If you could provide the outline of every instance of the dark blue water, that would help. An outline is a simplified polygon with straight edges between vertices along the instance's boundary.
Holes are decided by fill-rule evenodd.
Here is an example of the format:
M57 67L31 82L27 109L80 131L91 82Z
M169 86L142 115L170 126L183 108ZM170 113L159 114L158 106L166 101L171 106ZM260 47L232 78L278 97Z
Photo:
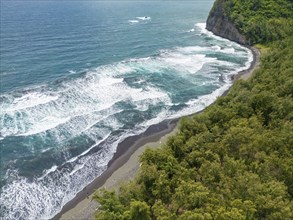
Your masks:
M0 177L1 189L1 217L9 219L40 219L52 217L69 200L88 183L101 174L116 150L117 144L127 137L145 131L150 125L158 123L166 119L190 114L201 110L211 103L231 85L230 76L248 67L252 57L250 51L236 44L213 35L205 30L205 21L213 1L147 1L143 2L125 1L1 1L1 58L1 94L0 99L1 111L0 115L1 169Z

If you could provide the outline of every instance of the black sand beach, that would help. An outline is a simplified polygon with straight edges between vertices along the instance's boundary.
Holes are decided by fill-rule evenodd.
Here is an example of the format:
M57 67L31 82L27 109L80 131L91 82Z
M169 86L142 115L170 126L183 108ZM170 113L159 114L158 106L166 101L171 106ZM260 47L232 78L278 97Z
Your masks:
M171 133L176 127L178 125L179 119L173 119L171 120L167 120L155 125L150 126L145 132L139 135L133 136L127 138L118 145L117 150L113 157L107 165L107 170L98 177L91 183L87 186L62 208L61 212L56 215L51 219L60 219L62 215L63 215L70 210L75 209L76 206L87 198L90 202L90 198L95 191L99 188L103 186L106 181L112 176L112 174L126 163L134 152L138 150L141 147L149 143L155 142L159 140L166 135ZM240 72L234 77L234 81L241 79L245 80L249 78L254 71L259 65L260 57L260 53L258 49L254 47L250 47L253 54L253 61L248 69ZM85 216L81 219L89 219L94 213L88 213L91 215ZM222 95L225 95L230 91L228 90ZM73 218L67 218L65 219L75 219ZM193 114L198 114L198 112Z

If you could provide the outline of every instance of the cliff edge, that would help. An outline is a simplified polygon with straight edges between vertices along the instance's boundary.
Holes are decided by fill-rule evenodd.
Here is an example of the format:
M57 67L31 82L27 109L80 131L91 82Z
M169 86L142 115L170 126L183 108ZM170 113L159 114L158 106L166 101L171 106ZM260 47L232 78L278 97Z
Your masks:
M225 7L224 9L225 0L216 0L209 14L206 25L206 29L212 32L216 35L236 42L243 45L247 45L248 43L244 35L240 34L240 33L236 27L233 22L231 22L225 14Z

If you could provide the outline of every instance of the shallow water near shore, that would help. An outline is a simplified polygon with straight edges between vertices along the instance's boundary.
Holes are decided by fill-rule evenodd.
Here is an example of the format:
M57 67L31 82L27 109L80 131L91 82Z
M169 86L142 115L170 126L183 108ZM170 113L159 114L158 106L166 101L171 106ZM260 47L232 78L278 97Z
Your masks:
M117 145L126 138L143 132L150 126L166 119L176 118L203 110L232 85L231 76L248 67L253 55L248 49L227 40L217 37L205 30L205 21L213 1L163 2L66 2L46 2L1 2L1 92L0 101L1 109L0 118L1 132L0 136L1 172L0 217L6 219L44 219L52 217L79 191L104 171L116 150Z

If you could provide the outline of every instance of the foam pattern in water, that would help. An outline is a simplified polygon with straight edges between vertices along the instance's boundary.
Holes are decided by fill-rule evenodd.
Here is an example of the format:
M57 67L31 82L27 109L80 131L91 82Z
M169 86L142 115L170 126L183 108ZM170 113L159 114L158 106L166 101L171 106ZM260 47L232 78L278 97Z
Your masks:
M52 217L87 184L102 173L114 153L119 142L131 135L139 134L147 129L150 125L158 123L164 120L190 114L202 110L231 86L231 75L248 67L252 59L252 55L249 50L236 44L213 35L204 29L204 24L196 24L192 32L198 32L210 41L208 46L191 46L160 50L152 56L141 58L133 58L95 68L79 74L75 73L74 77L62 79L49 84L2 94L0 98L1 152L7 156L2 161L1 186L1 217L5 219L42 219ZM149 17L137 17L138 20L151 20Z

